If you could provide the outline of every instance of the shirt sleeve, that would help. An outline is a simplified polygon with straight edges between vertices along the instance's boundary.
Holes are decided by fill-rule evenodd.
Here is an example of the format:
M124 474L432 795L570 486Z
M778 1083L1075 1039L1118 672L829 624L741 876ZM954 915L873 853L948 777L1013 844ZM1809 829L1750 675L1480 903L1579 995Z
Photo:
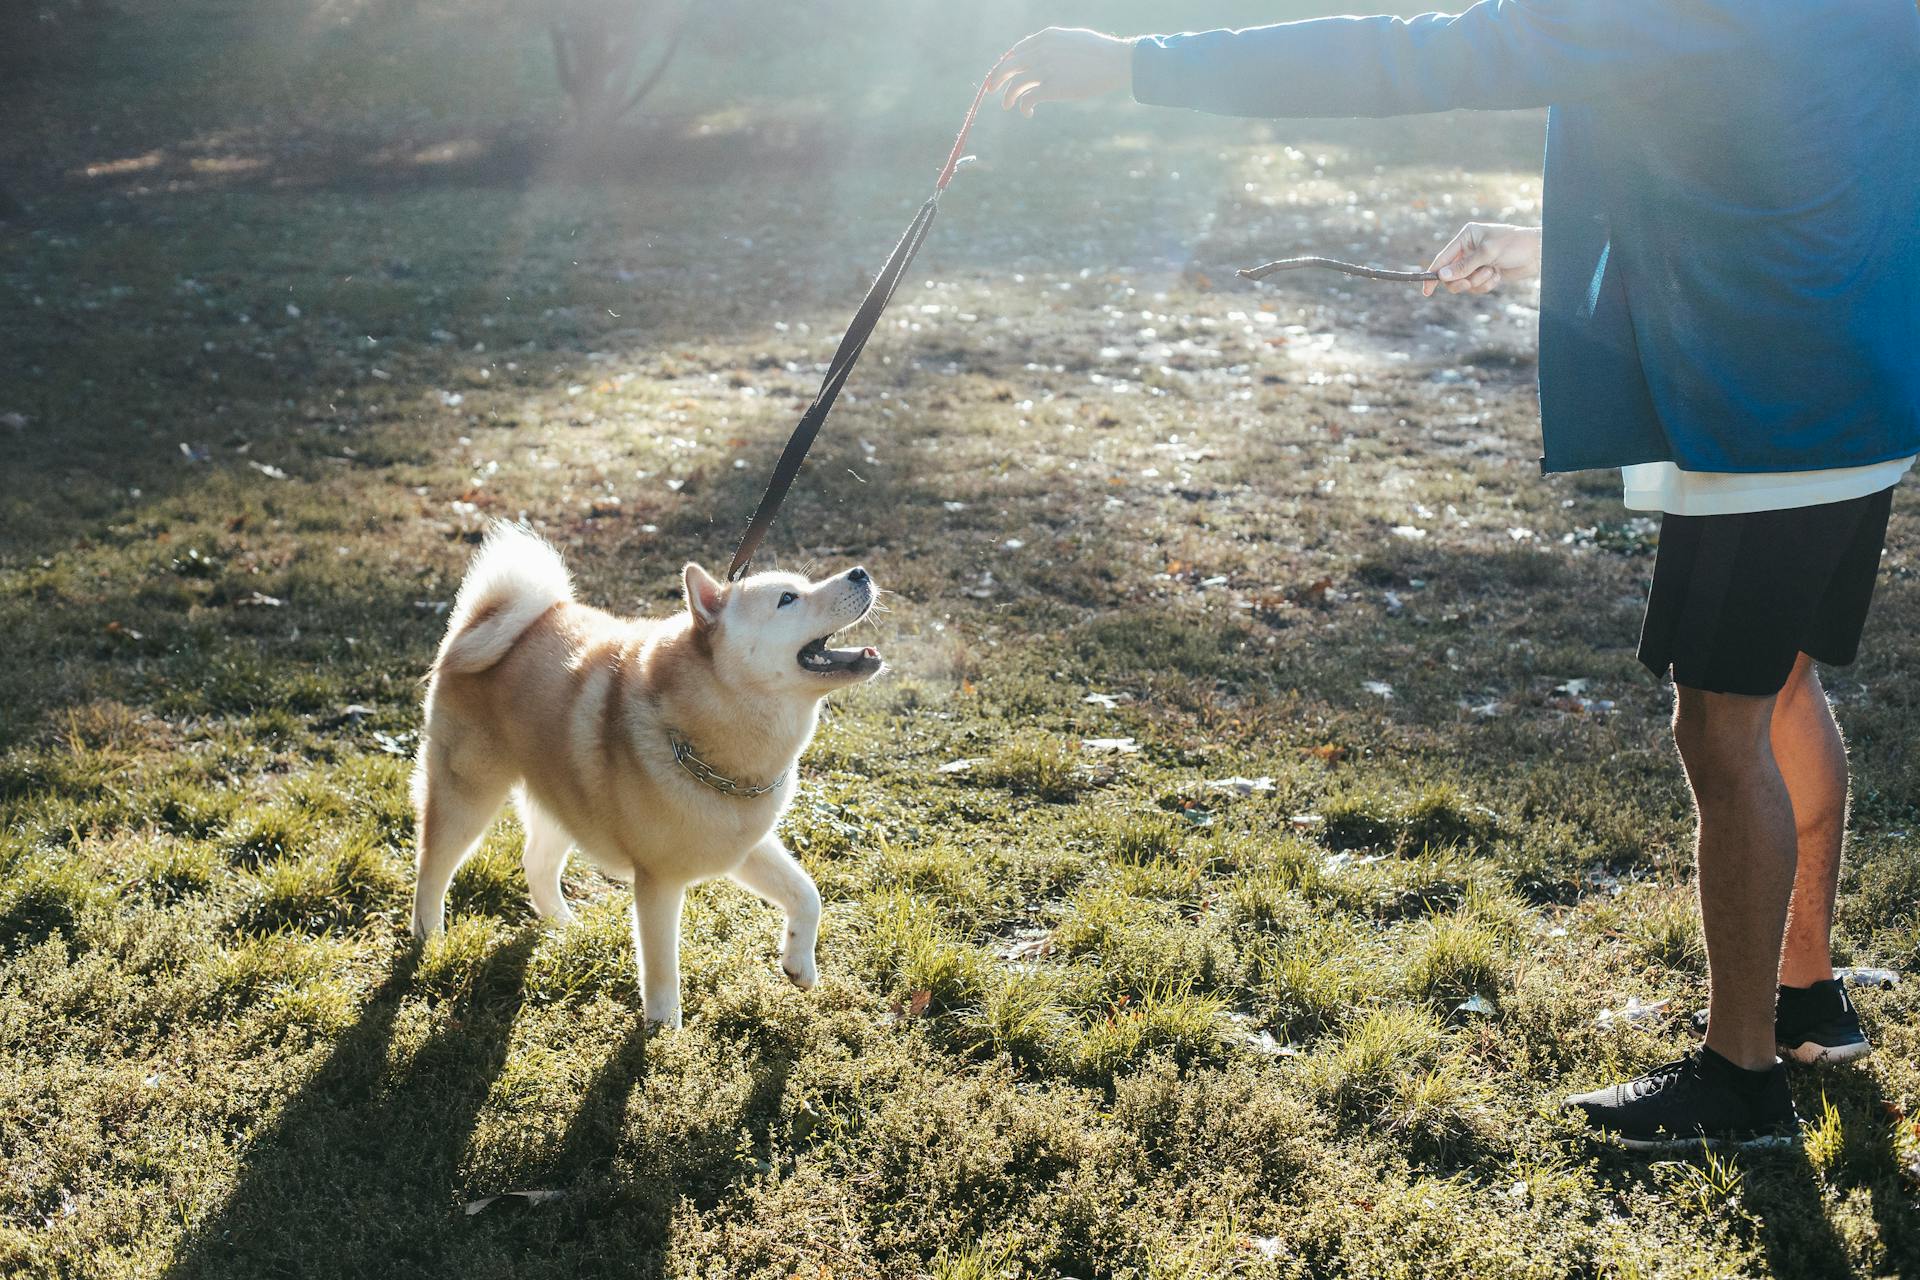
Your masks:
M1134 44L1133 95L1143 104L1191 108L1216 114L1261 117L1387 116L1461 109L1517 109L1651 92L1677 78L1699 73L1738 45L1742 27L1736 6L1714 0L1483 0L1463 13L1317 19L1255 28L1145 37Z

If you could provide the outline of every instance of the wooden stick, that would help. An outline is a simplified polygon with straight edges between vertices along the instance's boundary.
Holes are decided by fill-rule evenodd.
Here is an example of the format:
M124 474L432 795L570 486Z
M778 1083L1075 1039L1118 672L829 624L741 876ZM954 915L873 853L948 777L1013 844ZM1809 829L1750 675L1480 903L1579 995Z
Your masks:
M1304 269L1326 269L1369 280L1409 283L1422 283L1439 281L1437 273L1430 271L1399 271L1361 265L1324 257L1306 256L1273 261L1253 268L1239 269L1237 276L1256 282L1276 273Z

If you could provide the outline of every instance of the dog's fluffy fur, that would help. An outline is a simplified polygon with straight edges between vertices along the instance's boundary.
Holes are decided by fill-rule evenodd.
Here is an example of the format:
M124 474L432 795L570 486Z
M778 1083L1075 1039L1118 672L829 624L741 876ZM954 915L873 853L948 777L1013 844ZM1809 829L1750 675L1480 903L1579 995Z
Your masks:
M524 527L500 525L477 553L462 585L429 680L414 782L418 848L413 930L421 938L441 930L448 884L510 793L516 798L526 836L523 859L535 911L562 924L573 919L560 886L565 858L575 846L603 871L633 886L636 940L645 1012L650 1021L679 1025L678 930L684 891L692 884L724 874L785 911L782 968L803 989L813 986L820 899L812 881L773 832L794 791L796 762L815 728L819 701L832 691L869 679L882 668L877 651L826 649L825 640L868 615L877 588L862 568L821 580L771 572L724 585L691 563L683 571L687 609L666 620L626 620L575 601L568 572L554 549ZM676 739L716 773L746 788L780 782L760 797L727 794L690 773L675 758Z

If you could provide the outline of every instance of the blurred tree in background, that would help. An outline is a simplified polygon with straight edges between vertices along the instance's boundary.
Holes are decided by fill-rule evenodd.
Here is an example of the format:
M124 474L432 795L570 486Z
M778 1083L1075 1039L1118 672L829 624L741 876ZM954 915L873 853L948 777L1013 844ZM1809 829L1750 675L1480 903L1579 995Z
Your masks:
M774 154L796 154L804 139L826 148L857 134L864 144L947 129L988 66L1019 37L1047 25L1082 25L1122 32L1253 25L1354 8L1325 0L846 0L0 0L0 216L9 217L90 166L153 154L155 174L205 164L381 166L383 149L400 156L458 138L500 175L575 165L585 174L636 161L630 150L662 135L759 134Z
M549 25L558 83L571 102L573 127L590 138L604 134L648 96L663 80L699 7L696 0L564 0L556 8Z

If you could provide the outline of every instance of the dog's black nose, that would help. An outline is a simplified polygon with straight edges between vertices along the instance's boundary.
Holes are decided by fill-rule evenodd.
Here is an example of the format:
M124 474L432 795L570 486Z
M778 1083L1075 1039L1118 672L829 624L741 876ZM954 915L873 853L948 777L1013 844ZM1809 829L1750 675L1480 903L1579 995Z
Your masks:
M859 584L867 584L870 580L868 572L862 567L855 567L846 574L849 581Z

